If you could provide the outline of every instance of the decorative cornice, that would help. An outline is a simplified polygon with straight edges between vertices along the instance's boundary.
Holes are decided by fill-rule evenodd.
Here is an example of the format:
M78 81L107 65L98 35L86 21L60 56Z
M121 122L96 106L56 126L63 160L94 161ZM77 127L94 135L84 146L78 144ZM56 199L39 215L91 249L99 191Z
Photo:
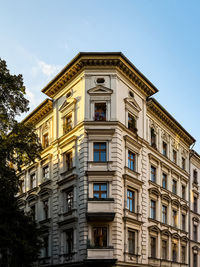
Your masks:
M59 91L77 75L82 71L87 68L98 68L100 67L104 69L107 68L113 68L119 70L123 74L141 91L147 96L150 96L159 91L139 70L120 52L101 52L103 53L98 52L94 53L90 52L81 52L66 66L60 72L50 83L46 85L42 91L44 93L48 96L53 98Z
M33 123L34 125L43 119L48 114L53 110L53 100L49 99L46 99L29 114L22 122L29 123Z
M149 100L148 98L147 107L148 111L158 118L158 119L166 125L170 130L174 132L174 134L179 136L180 138L186 145L191 146L195 141L195 139L178 123L173 117L173 116L168 113L154 98L150 98Z

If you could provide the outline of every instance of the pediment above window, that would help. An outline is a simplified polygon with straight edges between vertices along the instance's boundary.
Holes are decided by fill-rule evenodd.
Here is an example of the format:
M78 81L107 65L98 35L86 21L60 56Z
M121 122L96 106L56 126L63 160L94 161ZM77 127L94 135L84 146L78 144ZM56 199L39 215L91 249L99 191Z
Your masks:
M142 110L141 109L137 102L134 98L125 98L124 101L125 101L126 109L132 109L136 112L133 113L138 113Z
M161 231L162 236L171 236L171 232L170 234L169 230L165 229Z
M26 199L26 200L29 204L33 202L36 202L38 198L38 196L34 194L30 194Z
M160 232L160 229L155 225L149 227L149 232L153 232L158 233Z
M98 95L111 95L113 92L113 90L101 85L97 85L96 87L92 88L87 91L89 95L97 96Z
M75 98L70 98L72 99L66 99L61 106L59 110L59 111L63 113L64 111L65 113L65 111L70 109L70 111L74 109L75 107L75 105L77 101Z
M45 197L49 197L52 193L52 190L48 188L42 188L38 193L38 194L41 198Z
M175 233L173 234L172 235L172 240L178 240L180 237L180 235L176 233Z

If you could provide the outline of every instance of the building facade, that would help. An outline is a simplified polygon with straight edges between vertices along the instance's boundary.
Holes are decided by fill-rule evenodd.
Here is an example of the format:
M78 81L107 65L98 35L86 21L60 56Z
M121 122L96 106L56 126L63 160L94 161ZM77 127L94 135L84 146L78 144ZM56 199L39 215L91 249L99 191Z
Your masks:
M191 172L190 181L190 233L190 262L190 266L197 266L200 262L200 257L199 253L200 249L200 237L199 233L200 213L199 193L200 175L200 155L193 150L191 150L190 155L190 174Z
M25 122L33 122L43 147L40 161L25 167L20 175L21 186L18 201L20 208L31 213L43 231L44 247L38 262L39 266L113 266L188 266L200 262L198 258L198 230L194 226L199 224L199 205L190 203L198 203L198 186L190 178L190 172L199 171L200 160L196 153L191 154L190 149L195 140L152 96L159 90L121 53L80 53L41 91L49 97L25 118Z

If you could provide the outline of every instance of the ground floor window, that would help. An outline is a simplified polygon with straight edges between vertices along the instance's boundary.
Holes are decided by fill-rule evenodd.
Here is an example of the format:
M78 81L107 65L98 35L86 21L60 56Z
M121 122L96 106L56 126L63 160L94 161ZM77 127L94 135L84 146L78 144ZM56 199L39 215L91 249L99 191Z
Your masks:
M94 239L94 243L95 247L107 247L107 227L94 227L93 230Z

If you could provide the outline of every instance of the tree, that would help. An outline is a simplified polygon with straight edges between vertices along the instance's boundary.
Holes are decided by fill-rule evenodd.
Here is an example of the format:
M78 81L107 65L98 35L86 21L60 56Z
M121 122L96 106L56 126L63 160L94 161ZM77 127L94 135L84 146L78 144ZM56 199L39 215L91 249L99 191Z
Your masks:
M39 231L36 224L30 216L26 215L18 209L16 194L18 193L19 185L19 181L17 173L21 172L21 165L29 163L40 157L41 146L38 138L34 131L33 125L26 123L17 123L16 116L28 111L28 101L25 97L25 87L23 83L22 75L11 75L4 60L0 59L0 266L11 267L24 267L30 266L37 259L41 246L41 242L39 236Z

